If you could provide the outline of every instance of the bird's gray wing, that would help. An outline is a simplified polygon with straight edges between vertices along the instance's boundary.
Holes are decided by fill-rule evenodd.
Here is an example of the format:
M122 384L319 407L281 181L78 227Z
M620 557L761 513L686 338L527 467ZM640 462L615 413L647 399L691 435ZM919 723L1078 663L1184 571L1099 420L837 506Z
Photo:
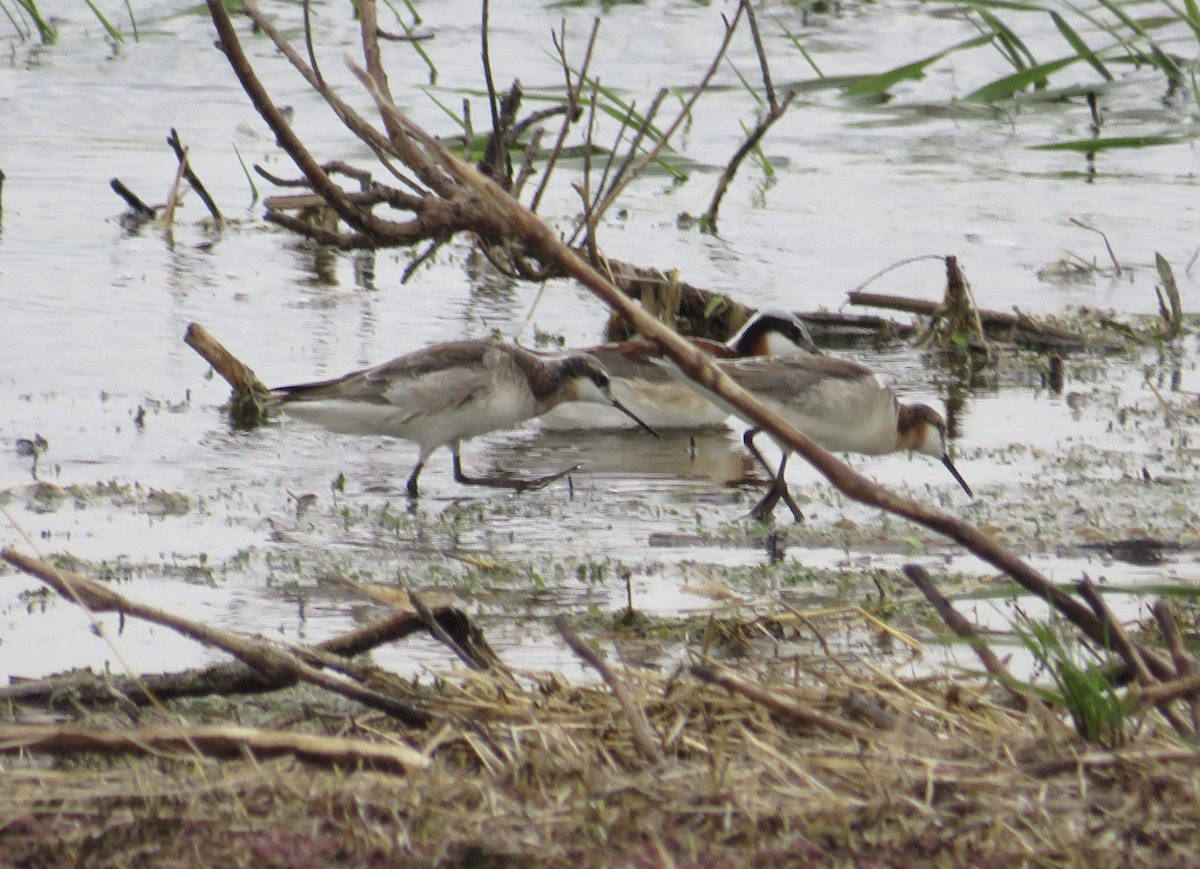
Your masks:
M634 340L597 346L582 351L594 357L600 362L611 377L626 380L643 380L657 382L666 382L671 379L670 374L660 366L649 361L660 357L656 347L648 341Z
M664 359L656 345L646 340L636 339L630 341L601 345L583 351L598 359L611 377L629 380L641 380L656 383L665 383L675 379L667 367L655 361ZM730 358L734 352L725 344L705 339L689 338L689 342L696 348L716 358Z
M329 380L278 388L273 392L280 401L317 401L335 399L376 404L389 404L410 412L433 412L464 403L489 383L492 375L490 361L500 353L492 341L464 341L440 344L399 357L375 367L351 373Z
M801 407L805 404L805 396L814 395L820 387L828 387L840 382L848 382L876 376L872 370L855 362L823 356L800 355L788 357L760 357L718 362L719 367L744 389Z

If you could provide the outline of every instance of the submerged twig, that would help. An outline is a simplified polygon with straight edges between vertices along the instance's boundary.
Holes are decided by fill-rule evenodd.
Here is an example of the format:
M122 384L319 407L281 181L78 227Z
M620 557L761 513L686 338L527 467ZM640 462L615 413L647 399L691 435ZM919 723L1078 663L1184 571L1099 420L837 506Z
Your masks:
M122 182L116 178L111 178L110 183L111 189L121 197L137 216L148 220L154 218L157 213L156 209L148 205Z
M172 148L179 162L183 169L183 173L190 186L194 189L209 211L218 226L224 223L223 215L207 190L196 174L187 158L187 149L182 145L176 129L172 127L166 142Z

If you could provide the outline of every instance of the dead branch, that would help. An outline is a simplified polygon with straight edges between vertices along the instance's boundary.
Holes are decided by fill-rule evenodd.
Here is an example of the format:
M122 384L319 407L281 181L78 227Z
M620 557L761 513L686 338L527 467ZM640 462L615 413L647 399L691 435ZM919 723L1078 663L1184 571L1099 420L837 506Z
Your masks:
M907 577L923 594L947 626L965 640L989 673L1009 691L1019 709L1024 710L1028 708L1028 697L1017 688L1018 684L1006 666L978 634L973 626L945 597L935 585L926 569L919 565L910 563L903 566L903 571Z
M1021 314L982 309L975 309L973 316L978 318L979 324L990 336L1033 347L1046 347L1064 350L1078 350L1093 347L1109 350L1125 349L1124 343L1105 335L1087 336L1047 324L1038 323ZM885 308L935 318L941 315L944 303L898 296L874 293L859 290L848 293L848 301L853 305Z
M565 617L560 615L554 619L555 627L573 652L599 673L616 698L630 724L631 730L641 754L652 763L660 763L663 759L663 753L658 739L633 695L623 681L570 626Z
M1111 648L1115 650L1125 664L1134 674L1138 685L1144 687L1156 684L1156 678L1150 671L1145 658L1145 650L1135 646L1120 621L1113 613L1091 579L1085 574L1075 587L1102 623ZM1181 736L1194 738L1196 734L1175 710L1170 707L1169 700L1156 704L1160 712Z
M184 341L206 360L221 377L239 394L257 392L265 394L271 391L258 380L253 371L232 354L198 323L191 323L185 333Z
M116 699L127 700L135 706L146 705L149 701L142 689L161 699L215 695L226 696L269 692L292 687L298 680L290 674L264 674L239 661L231 661L174 673L152 674L133 678L77 673L44 679L16 681L7 686L0 686L0 701L54 702L55 698L68 698L84 706L111 704ZM425 623L415 612L393 611L387 615L318 644L316 650L345 657L353 657L427 629ZM485 669L502 669L503 664L487 642L480 628L462 610L449 606L437 606L431 611L440 628Z
M1173 609L1169 601L1161 598L1153 605L1153 614L1159 626L1177 673L1182 678L1193 674L1194 668L1193 661L1184 644Z
M123 199L135 215L146 220L151 220L156 216L157 210L148 205L117 178L111 178L110 184L111 189Z
M375 3L368 3L358 8L361 35L367 72L381 93L386 95L391 102L390 89L386 73L383 67L378 38L378 29ZM390 138L394 141L403 134L387 116L383 117L384 126Z
M1179 679L1137 687L1132 694L1140 708L1151 705L1161 707L1175 700L1193 700L1200 696L1200 675L1194 675Z
M713 666L696 664L689 667L691 674L702 681L716 685L766 707L773 712L801 724L829 733L874 742L880 735L868 729L812 710L789 698L772 693L737 676L727 670Z
M424 726L432 720L430 715L403 702L353 682L334 677L303 662L290 652L276 645L203 624L135 601L70 571L60 570L50 563L28 557L10 548L0 549L0 557L22 570L37 577L65 598L93 612L117 612L169 628L204 645L220 648L270 679L298 679L318 686L386 713L411 726Z
M206 206L218 226L224 224L224 218L215 202L192 168L190 162L186 157L187 152L180 140L176 130L173 126L167 139L167 143L173 150L180 164L183 168L184 177Z
M185 333L184 341L212 366L215 371L229 384L233 391L229 411L230 417L235 426L243 428L252 428L263 423L268 415L266 400L270 390L258 380L253 371L229 352L199 324L191 323Z
M84 725L62 724L45 725L0 723L0 753L40 752L57 754L87 752L108 754L129 753L178 753L181 759L194 759L197 752L207 756L229 758L244 757L247 752L258 757L291 755L308 762L341 766L376 765L400 771L424 769L430 765L429 759L409 747L356 739L237 726L161 726L126 729Z
M753 6L750 0L743 0L739 8L745 10L759 62L769 111L758 123L730 160L717 184L716 190L703 219L705 230L715 233L720 203L742 162L755 149L774 123L784 114L797 94L791 90L781 103L777 100L766 55Z
M228 15L212 14L222 48L252 103L271 128L280 144L309 180L314 191L324 197L340 218L364 235L383 238L398 232L403 238L409 227L382 219L370 211L355 207L341 187L335 183L316 161L273 103L245 55ZM303 61L261 14L251 2L245 2L244 8L266 34L321 93L344 121L367 142L374 142L381 152L392 153L414 170L422 181L439 193L451 192L440 173L427 171L427 163L402 135L387 139L337 99L327 87L322 85ZM380 83L372 79L372 87L378 87ZM210 2L210 13L215 7Z
M465 647L442 626L433 610L424 602L419 594L410 592L410 599L418 617L430 634L445 645L470 668L480 672L495 669L510 676L508 669L497 659L492 661L482 661Z

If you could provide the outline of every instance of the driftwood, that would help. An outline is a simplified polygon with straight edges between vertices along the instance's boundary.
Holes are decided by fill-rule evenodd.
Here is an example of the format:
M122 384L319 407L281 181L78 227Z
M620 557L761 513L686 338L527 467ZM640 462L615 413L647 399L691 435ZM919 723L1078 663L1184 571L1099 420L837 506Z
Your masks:
M175 753L183 760L197 755L223 758L290 756L306 761L325 765L354 767L364 764L400 771L428 768L429 759L409 747L348 738L235 726L159 726L122 729L87 725L41 725L0 723L0 753L65 753L90 752L107 754L130 753Z
M91 612L115 612L167 627L202 644L222 649L269 680L307 682L386 713L411 726L424 726L432 720L430 715L406 702L351 680L336 677L313 666L294 652L268 642L248 638L139 603L70 571L60 569L49 563L28 557L10 548L0 550L0 557L22 570L37 577L68 600Z
M1126 349L1126 343L1106 335L1087 335L1036 321L1022 312L1010 313L972 307L968 310L956 305L954 309L957 313L954 323L956 328L965 322L970 324L970 348L987 353L987 339L1006 341L1023 346L1062 351L1078 351L1088 349L1118 351ZM946 314L947 303L856 290L847 294L851 305L876 307L916 314L936 320ZM948 286L954 287L957 275L961 281L961 270L955 257L949 255L946 260ZM951 296L957 299L966 299L968 295L964 292Z
M32 680L20 680L0 688L0 701L35 702L62 705L69 701L85 706L107 705L115 701L141 706L148 705L151 696L161 700L212 695L226 696L276 691L295 685L298 679L290 674L267 674L238 661L220 663L176 673L150 674L138 678L82 673ZM425 619L415 612L393 612L371 622L317 644L313 650L349 658L428 629ZM503 671L503 666L478 627L464 611L450 606L437 606L430 612L442 632L473 660L475 669Z
M251 369L239 360L197 323L193 323L188 326L183 340L206 360L219 375L229 384L233 391L229 409L230 420L239 428L252 428L261 424L267 419L269 388L262 384Z

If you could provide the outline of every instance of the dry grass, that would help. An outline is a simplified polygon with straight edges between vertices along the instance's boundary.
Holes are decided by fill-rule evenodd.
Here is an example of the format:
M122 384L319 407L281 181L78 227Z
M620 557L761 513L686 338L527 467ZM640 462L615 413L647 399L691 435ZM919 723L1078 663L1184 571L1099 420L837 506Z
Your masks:
M1200 817L1196 755L1147 718L1119 752L1100 751L1079 742L1071 726L1038 707L1026 714L1002 705L982 679L942 677L904 682L882 672L851 675L824 667L798 672L791 665L738 674L813 711L869 730L869 739L856 739L793 724L744 699L690 677L628 676L667 758L660 764L644 762L619 704L601 686L571 686L550 675L516 685L486 676L456 674L438 682L445 718L427 730L404 730L379 712L352 716L292 689L270 701L277 720L289 719L293 728L407 744L432 758L429 769L402 774L320 767L291 759L216 761L199 758L60 756L48 767L44 755L7 761L0 807L0 850L14 866L389 866L393 865L548 866L854 865L938 864L1193 865ZM846 711L850 696L856 706L879 710L870 720ZM195 704L185 714L198 724Z

